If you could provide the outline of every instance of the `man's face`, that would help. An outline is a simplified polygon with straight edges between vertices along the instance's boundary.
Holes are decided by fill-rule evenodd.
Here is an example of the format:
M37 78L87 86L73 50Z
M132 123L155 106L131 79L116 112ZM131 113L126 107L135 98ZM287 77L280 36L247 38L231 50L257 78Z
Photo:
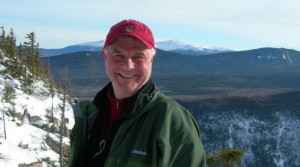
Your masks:
M129 97L136 93L149 79L151 75L153 59L153 55L152 55L150 50L144 44L138 40L132 37L121 37L116 40L107 48L107 52L104 52L103 56L105 61L106 71L107 74L112 83L115 97L118 99L121 99Z

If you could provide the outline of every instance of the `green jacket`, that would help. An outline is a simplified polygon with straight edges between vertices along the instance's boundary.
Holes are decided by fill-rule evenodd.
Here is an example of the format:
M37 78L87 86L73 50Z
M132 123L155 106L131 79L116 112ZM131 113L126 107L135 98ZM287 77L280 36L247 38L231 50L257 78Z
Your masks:
M147 96L147 103L138 106L131 115L123 121L113 140L104 166L107 167L171 167L180 167L184 166L189 167L204 167L206 163L205 153L199 136L199 131L196 123L188 110L187 110L172 99L167 97L159 91L155 91L151 96ZM94 103L85 101L80 103L77 109L74 109L75 113L75 125L71 134L71 152L68 167L75 167L81 151L84 147L83 143L87 134L85 127L89 125L92 121L99 111L99 109Z

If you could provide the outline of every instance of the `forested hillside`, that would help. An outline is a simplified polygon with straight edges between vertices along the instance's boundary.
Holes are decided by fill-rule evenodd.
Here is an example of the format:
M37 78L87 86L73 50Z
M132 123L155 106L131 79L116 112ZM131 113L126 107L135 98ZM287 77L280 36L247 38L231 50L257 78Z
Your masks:
M56 83L53 79L49 65L42 62L40 56L38 49L39 45L36 40L35 33L31 32L25 36L27 41L22 44L16 45L16 40L12 29L7 35L3 27L0 39L0 131L0 166L21 166L25 167L38 166L65 166L67 160L69 155L69 133L74 124L73 114L71 106L72 101L69 92L69 83L67 79L67 72L63 70L62 77L62 82Z

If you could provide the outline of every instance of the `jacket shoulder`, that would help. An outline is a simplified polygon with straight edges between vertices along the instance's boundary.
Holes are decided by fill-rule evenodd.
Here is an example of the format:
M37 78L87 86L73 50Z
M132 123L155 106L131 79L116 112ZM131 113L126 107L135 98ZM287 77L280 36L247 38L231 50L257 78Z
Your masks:
M156 102L155 105L161 107L161 105L165 105L163 106L170 108L168 107L175 109L175 108L181 110L187 110L175 100L166 95L159 91L157 91L156 96L155 98L154 98ZM159 105L156 104L161 104Z
M156 111L156 114L160 116L158 117L166 120L161 120L161 122L164 122L164 125L171 125L174 127L184 127L188 129L192 128L190 127L195 127L195 129L199 134L199 129L197 124L193 116L188 109L183 106L180 104L175 100L167 96L162 93L158 93L157 95L157 99L158 101L155 106L157 110L153 110L151 111Z
M90 115L92 113L98 111L98 108L93 102L85 100L86 101L82 101L73 106L74 117L79 118L86 117Z

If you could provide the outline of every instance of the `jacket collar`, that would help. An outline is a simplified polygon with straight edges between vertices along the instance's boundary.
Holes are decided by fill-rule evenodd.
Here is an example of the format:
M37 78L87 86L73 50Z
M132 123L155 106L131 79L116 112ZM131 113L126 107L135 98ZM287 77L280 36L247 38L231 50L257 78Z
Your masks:
M125 109L122 113L119 118L123 118L135 113L136 110L144 105L145 105L145 103L151 100L152 96L156 89L154 85L150 79L138 92L129 98L128 99L128 104L126 104L126 108ZM112 88L112 83L110 82L100 91L98 92L93 101L94 104L104 112L109 112L109 100L107 96L107 93L108 89Z

